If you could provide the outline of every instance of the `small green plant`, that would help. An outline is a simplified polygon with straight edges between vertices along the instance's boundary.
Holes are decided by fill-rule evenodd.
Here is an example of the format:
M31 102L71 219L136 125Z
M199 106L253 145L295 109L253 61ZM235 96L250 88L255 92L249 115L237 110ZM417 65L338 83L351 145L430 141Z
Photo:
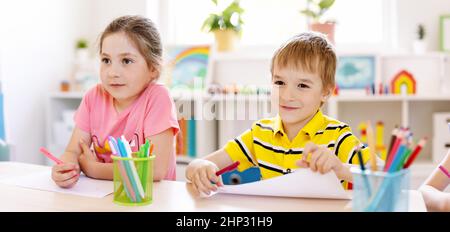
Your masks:
M77 40L76 44L76 48L79 49L84 49L88 48L88 41L85 39L80 39L78 40Z
M426 34L424 26L421 24L419 24L417 28L417 37L419 40L423 40L424 39Z
M240 0L234 0L230 5L225 8L222 12L210 14L208 18L204 22L201 29L208 32L212 32L216 30L225 30L230 29L240 33L242 29L243 21L241 17L244 11L240 4ZM217 7L218 5L217 0L211 0Z
M301 10L300 13L304 15L312 20L312 22L318 23L319 22L323 22L323 16L333 5L335 1L336 0L307 0L307 4L306 9Z

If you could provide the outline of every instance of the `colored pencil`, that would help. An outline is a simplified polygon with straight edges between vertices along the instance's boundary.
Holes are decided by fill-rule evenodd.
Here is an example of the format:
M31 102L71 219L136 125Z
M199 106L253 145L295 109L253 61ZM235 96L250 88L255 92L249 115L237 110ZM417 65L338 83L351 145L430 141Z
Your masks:
M427 140L427 137L421 139L415 148L411 155L408 159L403 167L404 168L409 168L409 167L416 158L420 152L426 144Z

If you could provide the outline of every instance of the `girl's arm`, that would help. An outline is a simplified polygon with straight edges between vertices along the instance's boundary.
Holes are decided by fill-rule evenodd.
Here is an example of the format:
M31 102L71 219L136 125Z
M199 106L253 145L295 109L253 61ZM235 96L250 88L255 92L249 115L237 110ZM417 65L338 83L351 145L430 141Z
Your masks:
M428 209L434 211L450 211L450 193L443 192L450 183L450 179L437 167L430 176L420 188L419 190L421 191ZM450 149L448 154L440 164L448 170L450 167Z
M153 152L156 156L154 162L154 181L160 181L166 177L171 157L176 157L174 156L175 148L175 137L173 133L173 129L170 128L156 135L150 136L147 138L154 144L154 148Z
M79 143L81 139L87 143L90 144L91 140L89 133L83 131L77 127L75 127L71 137L63 155L60 157L63 162L69 162L77 164L79 163L78 160L79 157L82 152L82 150L79 144Z

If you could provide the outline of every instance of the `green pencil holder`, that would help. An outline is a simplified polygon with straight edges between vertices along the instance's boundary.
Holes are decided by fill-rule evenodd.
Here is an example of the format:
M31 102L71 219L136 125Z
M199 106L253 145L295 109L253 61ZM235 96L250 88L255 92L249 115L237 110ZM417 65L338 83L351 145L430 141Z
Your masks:
M114 185L114 202L120 205L131 206L141 206L151 204L153 199L153 164L155 156L152 156L140 158L136 157L136 153L133 153L132 158L128 158L115 156L111 156L113 161L114 179L113 177Z
M410 173L409 169L403 169L399 171L391 173L376 171L374 172L369 170L361 171L360 169L352 168L353 178L353 192L352 207L353 211L362 212L407 212L409 203L409 183Z

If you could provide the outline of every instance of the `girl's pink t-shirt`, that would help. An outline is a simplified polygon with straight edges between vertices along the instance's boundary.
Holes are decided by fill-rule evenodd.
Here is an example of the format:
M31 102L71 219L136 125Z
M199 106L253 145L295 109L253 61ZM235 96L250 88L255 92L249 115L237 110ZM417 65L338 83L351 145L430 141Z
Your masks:
M131 145L133 151L137 151L139 146L145 143L145 138L158 134L172 127L174 137L178 133L179 127L174 103L167 89L162 84L154 83L148 86L135 101L135 102L122 112L118 114L113 105L113 97L101 87L100 83L88 91L83 98L74 118L77 127L91 135L91 139L98 139L101 147L104 147L106 139L110 136L117 138L124 135ZM175 180L176 174L176 168L175 149L170 157L169 166L169 170L165 179L170 180ZM111 162L109 155L101 154L96 155L106 162Z

